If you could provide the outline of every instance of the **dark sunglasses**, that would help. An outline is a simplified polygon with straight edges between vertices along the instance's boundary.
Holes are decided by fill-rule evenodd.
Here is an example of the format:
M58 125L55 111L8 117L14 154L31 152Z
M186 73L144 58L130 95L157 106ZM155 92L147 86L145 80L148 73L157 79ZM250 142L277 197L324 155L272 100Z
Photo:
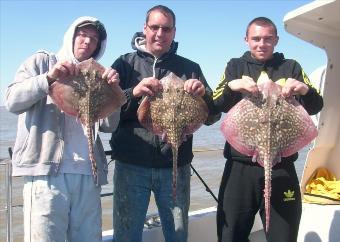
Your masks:
M167 33L171 32L174 27L165 26L153 25L147 25L151 31L155 33L158 32L159 29L163 29L161 30L164 31L166 33Z

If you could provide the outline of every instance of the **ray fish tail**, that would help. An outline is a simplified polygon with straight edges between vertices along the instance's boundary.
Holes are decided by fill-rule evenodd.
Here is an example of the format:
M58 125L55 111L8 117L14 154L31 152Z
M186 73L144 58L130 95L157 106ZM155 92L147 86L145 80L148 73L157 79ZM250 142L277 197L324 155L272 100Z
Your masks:
M177 191L176 193L177 187L177 169L178 153L178 148L176 147L172 147L173 159L173 180L172 184L173 192L173 200L176 201Z
M91 99L92 91L90 87L87 94L86 103L86 129L88 141L89 155L90 160L91 162L92 172L94 179L95 183L98 184L97 168L96 161L94 156L93 143L93 129L92 131L93 123L93 119L92 104ZM92 73L87 73L90 75L94 75L93 79L94 78L95 78L96 73L94 72ZM87 85L91 85L91 81L87 81ZM88 80L88 78L85 79Z

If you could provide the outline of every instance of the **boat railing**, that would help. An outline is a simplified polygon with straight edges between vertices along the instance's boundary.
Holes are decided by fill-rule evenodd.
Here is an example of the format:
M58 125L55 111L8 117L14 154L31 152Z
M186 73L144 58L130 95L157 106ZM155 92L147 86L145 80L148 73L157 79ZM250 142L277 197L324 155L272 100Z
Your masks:
M0 212L5 212L6 214L6 241L8 242L12 242L12 237L13 239L12 232L12 208L13 210L12 201L12 175L11 177L12 171L12 166L11 159L10 159L7 159L0 163L1 166L5 166L5 192L6 200L5 198L6 204L4 208L5 209L0 209ZM11 158L12 156L12 151L10 147L8 150L10 157Z

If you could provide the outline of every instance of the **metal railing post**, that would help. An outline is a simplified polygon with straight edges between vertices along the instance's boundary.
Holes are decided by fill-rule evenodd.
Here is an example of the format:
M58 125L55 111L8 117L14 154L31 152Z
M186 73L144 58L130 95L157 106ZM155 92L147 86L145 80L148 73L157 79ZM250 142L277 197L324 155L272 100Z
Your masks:
M7 196L6 202L7 200L6 209L6 234L7 242L11 242L13 241L12 230L12 160L11 162L12 156L12 150L10 147L8 150L10 158L6 163L6 170L5 172L6 180L5 184L6 188L6 198Z

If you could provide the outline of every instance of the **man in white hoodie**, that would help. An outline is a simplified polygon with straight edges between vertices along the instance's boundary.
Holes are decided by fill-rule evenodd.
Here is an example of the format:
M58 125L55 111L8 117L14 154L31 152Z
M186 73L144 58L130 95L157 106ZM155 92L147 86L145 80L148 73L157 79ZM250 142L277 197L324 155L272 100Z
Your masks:
M101 215L100 186L107 183L107 162L104 150L97 131L112 132L116 128L119 121L119 110L95 125L94 152L97 168L98 179L93 179L86 135L80 122L74 117L68 115L58 109L48 94L50 85L57 80L69 80L79 72L76 64L91 57L97 60L103 55L106 44L106 31L104 25L95 18L91 17L80 17L73 22L65 34L63 45L57 54L40 51L28 58L19 68L12 84L8 87L6 95L6 106L9 111L18 115L18 126L12 161L13 165L13 176L24 176L25 181L23 194L24 198L24 231L25 241L47 241L62 242L66 241L97 242L101 241ZM119 76L115 70L109 68L104 71L103 77L113 89L119 82Z

